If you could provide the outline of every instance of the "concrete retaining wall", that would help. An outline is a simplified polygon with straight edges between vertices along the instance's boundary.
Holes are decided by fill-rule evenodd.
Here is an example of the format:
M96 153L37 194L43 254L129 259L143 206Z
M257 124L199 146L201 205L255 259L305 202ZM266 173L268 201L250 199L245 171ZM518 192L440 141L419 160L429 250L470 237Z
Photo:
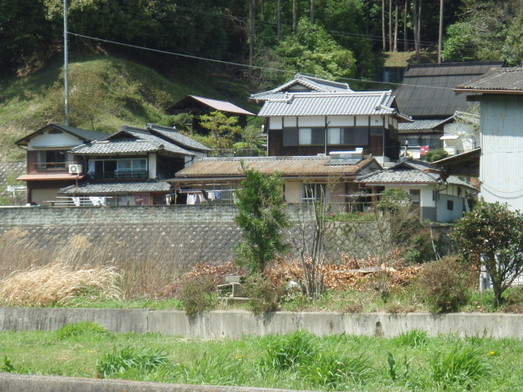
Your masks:
M353 314L329 312L277 312L258 317L247 311L214 311L189 318L183 311L159 311L143 309L68 309L46 308L0 308L0 330L45 330L49 331L56 330L67 324L83 321L94 321L115 332L158 333L169 335L180 335L205 339L218 338L233 338L249 335L258 336L288 333L301 329L309 331L320 336L341 333L358 335L392 337L413 329L423 329L433 336L440 334L455 334L461 336L485 336L497 338L509 337L523 338L523 315L503 314L458 313L454 314L436 315L426 313L396 314L381 313Z
M5 392L32 392L36 391L41 392L273 392L277 391L282 392L291 392L287 390L280 390L265 388L260 388L225 386L189 385L179 384L166 384L130 381L124 380L102 380L49 376L34 376L0 373L0 391Z

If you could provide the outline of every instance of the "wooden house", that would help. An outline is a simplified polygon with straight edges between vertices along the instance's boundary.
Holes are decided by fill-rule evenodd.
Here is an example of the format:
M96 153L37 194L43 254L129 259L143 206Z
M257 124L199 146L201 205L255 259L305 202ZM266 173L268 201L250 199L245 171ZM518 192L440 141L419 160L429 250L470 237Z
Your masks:
M84 178L82 166L71 153L71 148L77 145L95 140L101 140L106 138L108 134L52 123L16 141L15 144L27 151L26 160L26 173L18 177L17 180L26 182L27 186L26 200L30 204L46 204L47 200L55 199L58 194L59 189L74 184Z

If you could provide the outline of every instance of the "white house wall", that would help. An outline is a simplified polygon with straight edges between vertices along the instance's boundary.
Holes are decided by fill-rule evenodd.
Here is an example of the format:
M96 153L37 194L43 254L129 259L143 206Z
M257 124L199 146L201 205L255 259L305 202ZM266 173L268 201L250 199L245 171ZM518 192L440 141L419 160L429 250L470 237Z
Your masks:
M485 201L507 203L510 209L523 210L523 172L522 168L523 158L523 137L522 133L523 115L523 97L509 96L493 96L491 97L483 97L481 103L481 144L482 148L480 170L481 194Z
M325 127L325 117L323 116L313 116L309 117L299 117L298 120L298 126L301 127Z
M301 203L302 187L302 183L300 182L294 182L288 181L286 182L285 183L285 201L288 203Z
M67 148L71 147L76 146L83 143L81 139L75 136L65 132L61 133L55 133L49 134L46 132L30 139L28 143L27 150L36 150L46 148Z

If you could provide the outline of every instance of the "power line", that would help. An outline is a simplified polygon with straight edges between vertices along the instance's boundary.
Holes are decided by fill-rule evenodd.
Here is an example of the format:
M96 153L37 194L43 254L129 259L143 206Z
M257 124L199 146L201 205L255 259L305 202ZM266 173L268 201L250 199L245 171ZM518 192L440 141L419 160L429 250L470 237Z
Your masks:
M105 39L94 37L72 32L67 33L73 36L83 38L111 44L133 48L143 50L164 54L172 55L186 58L205 61L228 65L238 66L248 68L263 70L268 70L278 72L283 72L288 73L292 71L275 68L251 65L247 64L215 59L192 55L174 52L158 49L141 46L139 45L129 44L117 41Z
M242 17L232 15L228 15L222 12L211 12L177 5L176 8L184 11L202 14L212 16L216 16L228 19L241 21L247 24L248 20ZM375 35L356 33L352 33L341 31L329 29L324 27L325 31L335 35L342 36L350 36L370 39L374 41L381 42L383 37ZM257 20L256 23L261 24L272 26L277 26L277 23L272 22ZM438 43L434 41L425 41L421 40L420 43L431 45L435 45ZM406 41L410 43L414 43L414 39L406 39ZM291 25L286 23L280 24L287 27L291 27ZM405 39L401 39L401 43L405 41Z
M242 67L251 69L271 71L285 73L297 73L293 71L270 67L253 65L210 58L175 52L153 48L111 40L85 35L69 31L68 34L77 37L126 47L158 53L191 59L210 62L227 65ZM427 88L441 90L452 90L454 88L434 86L427 86L410 84L386 82L374 80L370 80L344 77L340 77L341 80L366 83L381 84L389 86L393 85L400 86L406 86L420 88Z

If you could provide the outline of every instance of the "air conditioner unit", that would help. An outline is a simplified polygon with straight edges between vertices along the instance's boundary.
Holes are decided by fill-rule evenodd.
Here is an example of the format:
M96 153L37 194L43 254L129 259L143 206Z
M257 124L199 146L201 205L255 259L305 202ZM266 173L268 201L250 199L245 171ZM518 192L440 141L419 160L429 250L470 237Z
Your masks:
M71 164L68 166L68 170L70 174L81 174L82 172L82 165L80 164Z

